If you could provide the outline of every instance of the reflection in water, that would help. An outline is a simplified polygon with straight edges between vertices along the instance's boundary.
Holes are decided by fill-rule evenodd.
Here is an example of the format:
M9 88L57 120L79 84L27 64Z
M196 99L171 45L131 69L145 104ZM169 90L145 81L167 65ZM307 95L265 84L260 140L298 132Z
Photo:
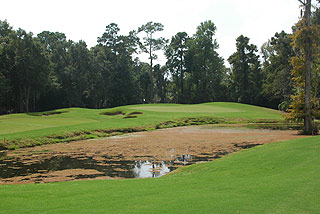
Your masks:
M35 159L27 158L21 159L17 158L13 159L5 159L7 158L0 159L0 179L10 178L18 176L25 176L36 173L45 173L69 169L94 169L102 173L79 176L76 179L87 178L94 178L102 176L129 178L138 178L159 177L166 174L182 165L189 165L199 161L206 161L211 160L215 157L205 156L207 155L201 157L189 155L182 155L171 161L144 161L124 160L122 156L116 157L87 157L84 155L75 157L62 155L60 156L54 156L47 159Z
M134 169L134 173L136 178L142 178L155 177L159 177L168 173L171 171L168 167L164 162L160 162L142 161L136 161L136 164ZM172 170L172 167L171 168Z

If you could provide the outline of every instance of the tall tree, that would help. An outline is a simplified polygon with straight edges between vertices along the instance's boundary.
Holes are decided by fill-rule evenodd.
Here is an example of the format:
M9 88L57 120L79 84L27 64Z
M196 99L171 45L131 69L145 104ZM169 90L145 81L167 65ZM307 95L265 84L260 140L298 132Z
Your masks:
M89 107L86 105L90 94L91 83L90 79L94 74L91 73L92 68L90 63L92 62L90 53L85 42L80 40L78 43L73 43L70 47L68 54L68 65L65 70L65 74L69 83L66 87L68 106L71 107L77 106L82 107Z
M293 40L292 44L297 56L292 58L293 69L292 72L297 92L292 98L290 113L288 116L289 119L304 119L304 134L312 134L313 128L312 120L319 111L320 106L315 95L315 92L312 86L314 85L312 81L312 73L317 72L317 60L319 57L320 35L320 28L315 17L312 24L311 19L311 0L298 0L304 8L304 14L301 20L297 24L294 29ZM317 10L316 12L314 17L317 16Z
M171 38L171 42L170 43L166 49L165 53L167 60L167 66L177 87L177 90L175 90L177 94L177 98L174 98L175 101L181 103L185 103L184 82L185 80L186 64L185 59L188 48L187 43L189 39L189 38L186 32L178 32L176 35Z
M118 33L119 33L120 29L117 24L113 23L112 23L107 26L106 27L105 31L102 36L98 38L98 42L99 44L103 44L104 46L109 48L112 52L112 54L113 52L115 59L118 52L117 50L119 45L120 41Z
M140 62L140 60L136 59L135 62L134 71L136 78L137 76L136 85L138 86L139 100L140 103L150 103L151 101L150 89L151 85L149 73L150 69L150 65L149 64L144 62Z
M15 63L11 78L14 83L14 86L17 87L18 109L19 112L29 112L31 107L35 107L31 102L31 100L36 100L38 97L38 93L42 88L47 81L48 75L48 62L46 56L43 54L41 46L34 40L32 33L26 33L24 30L20 29L17 32L17 36L14 41L15 51Z
M290 35L283 31L275 34L268 42L263 45L261 49L263 56L264 61L262 71L264 76L263 89L263 95L268 99L269 107L275 108L279 107L284 110L289 107L290 97L293 92L293 84L291 72L292 68L290 61L291 57L296 56L291 45L292 40Z
M42 47L36 39L34 38L32 33L26 33L23 29L13 30L6 21L2 22L0 20L0 85L1 89L0 96L0 106L2 102L5 106L5 112L24 112L35 111L37 108L36 104L42 91L48 80L48 60L43 51ZM1 101L5 98L5 102Z
M304 45L305 59L305 111L304 130L305 134L311 134L312 132L312 125L311 104L310 102L311 98L311 77L312 47L312 40L307 40L305 46ZM310 28L311 24L311 0L307 0L303 1L299 0L303 5L305 7L304 12L305 27ZM310 32L306 33L309 34Z
M232 83L233 97L234 101L250 104L260 104L261 94L260 95L262 84L262 77L259 59L259 56L256 54L258 51L256 46L252 44L249 44L249 38L242 35L237 38L236 43L237 51L230 56L228 60L231 66Z
M108 76L104 75L109 86L107 93L109 93L108 100L109 98L109 102L108 106L116 106L121 105L132 104L137 101L136 86L134 85L135 79L133 69L134 63L132 59L133 53L135 53L138 40L136 36L136 32L130 31L128 36L119 35L120 29L116 23L112 23L106 27L106 31L98 40L99 45L103 46L105 53L106 59L109 63L109 66L105 67L102 67L103 70L107 69Z
M161 23L157 23L149 22L147 24L143 25L138 29L138 33L144 32L146 36L144 38L143 36L143 41L140 45L141 50L149 55L150 65L150 71L149 71L151 86L150 85L151 102L154 102L154 90L153 69L153 61L157 59L157 55L155 52L162 49L166 43L166 39L162 37L157 38L156 39L154 34L160 31L163 31L164 27Z
M216 31L216 27L214 23L210 20L201 23L197 28L196 34L187 42L188 48L186 56L186 68L188 75L188 90L189 98L192 103L198 103L203 102L216 101L220 99L221 95L221 84L225 71L223 60L216 51L219 46L214 36Z
M12 70L15 63L14 56L14 48L12 44L12 40L16 38L16 32L12 28L7 21L0 21L0 114L12 112L15 108L14 101L15 101L13 92L13 88L9 78L9 75Z
M97 75L93 76L96 78L94 82L95 83L94 88L95 93L94 94L95 98L95 102L94 106L97 108L101 108L110 107L110 99L111 94L110 93L112 80L111 79L111 74L113 69L112 58L112 54L110 49L108 49L101 45L96 45L95 47L91 48L91 51L90 51L93 56L93 71Z
M167 101L167 80L166 76L167 70L166 66L161 66L158 64L154 66L155 78L155 93L157 100L155 101L162 103L168 102Z
M44 47L44 51L49 58L50 63L49 82L45 91L41 95L40 100L41 110L47 110L51 109L58 108L68 107L67 96L67 89L69 85L68 79L66 73L66 69L69 64L68 52L73 42L67 39L65 34L60 32L54 32L44 31L37 35L38 40L41 42Z

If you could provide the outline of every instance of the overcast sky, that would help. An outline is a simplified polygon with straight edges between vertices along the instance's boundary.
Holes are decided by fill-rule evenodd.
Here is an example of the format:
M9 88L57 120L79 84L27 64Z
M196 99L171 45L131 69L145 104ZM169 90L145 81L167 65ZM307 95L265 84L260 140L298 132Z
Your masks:
M212 20L217 27L216 37L220 46L218 53L226 60L235 50L235 39L242 34L250 38L250 42L259 47L276 33L284 30L289 33L291 32L291 27L297 22L300 11L298 0L158 0L160 1L148 0L58 0L51 1L43 0L2 0L0 10L0 20L7 20L15 29L20 28L32 32L36 35L44 30L65 33L68 39L75 41L84 40L89 47L96 45L97 37L101 36L105 29L105 26L113 22L117 24L121 29L120 33L125 34L150 21L163 23L164 27L164 31L158 36L163 36L169 39L178 32L186 31L190 36L194 34L198 25L205 20Z

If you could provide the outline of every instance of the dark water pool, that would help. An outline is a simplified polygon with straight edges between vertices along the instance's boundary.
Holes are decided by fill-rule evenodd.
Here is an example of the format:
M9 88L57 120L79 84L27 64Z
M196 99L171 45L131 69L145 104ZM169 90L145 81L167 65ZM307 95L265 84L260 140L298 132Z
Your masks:
M28 160L16 158L14 159L6 159L4 156L0 161L0 178L4 179L19 176L25 176L36 173L46 173L56 171L71 169L93 169L98 171L101 173L80 176L76 179L86 178L87 177L94 178L104 176L127 178L140 178L159 177L166 174L179 167L185 165L189 165L201 161L208 161L218 157L217 156L201 155L203 156L182 155L171 161L152 160L152 159L146 161L144 160L126 160L122 157L100 157L97 161L97 158L84 156L80 157L64 156L55 156L45 159L28 161Z

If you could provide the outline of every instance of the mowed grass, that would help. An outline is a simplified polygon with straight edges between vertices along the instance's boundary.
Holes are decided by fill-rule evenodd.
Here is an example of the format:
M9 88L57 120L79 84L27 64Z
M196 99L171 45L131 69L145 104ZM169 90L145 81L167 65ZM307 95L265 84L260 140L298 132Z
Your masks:
M320 137L311 137L284 142L264 145L241 151L214 161L181 168L175 172L160 178L152 179L112 180L62 182L46 184L14 185L0 186L0 213L74 213L78 214L85 213L193 213L309 213L320 213Z
M194 117L213 117L231 119L235 119L239 118L249 120L265 119L276 120L281 120L283 115L278 111L249 105L234 103L225 103L218 102L214 103L210 103L191 105L167 104L155 104L135 105L119 107L111 109L100 109L70 108L57 110L52 112L63 112L65 113L44 116L40 113L36 114L15 114L0 116L0 140L5 138L8 140L24 138L29 139L56 134L61 135L72 132L79 131L88 131L102 129L111 129L135 127L154 127L155 125L165 121L181 118ZM101 114L107 111L121 111L128 114L132 112L142 112L135 118L124 119L123 115L118 115L110 116Z

